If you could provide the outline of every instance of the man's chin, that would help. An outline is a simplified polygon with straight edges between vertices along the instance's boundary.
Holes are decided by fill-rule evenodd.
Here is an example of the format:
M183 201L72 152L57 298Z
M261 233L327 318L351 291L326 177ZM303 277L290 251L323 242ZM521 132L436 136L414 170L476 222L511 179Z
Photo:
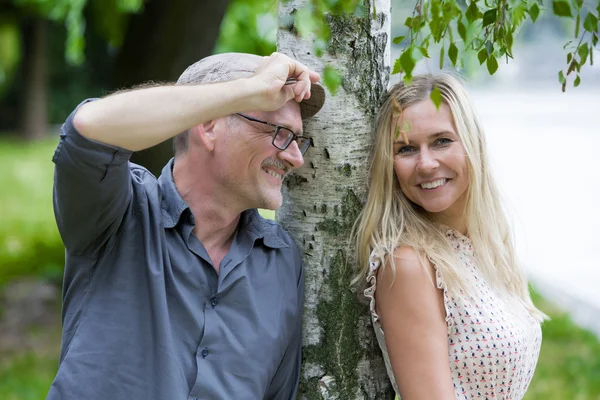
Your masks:
M280 202L268 202L264 207L260 207L267 210L275 211L281 207L282 203L282 201L278 201Z
M276 193L278 194L274 195L263 198L263 202L262 207L258 207L267 210L275 211L281 207L283 199L281 193Z

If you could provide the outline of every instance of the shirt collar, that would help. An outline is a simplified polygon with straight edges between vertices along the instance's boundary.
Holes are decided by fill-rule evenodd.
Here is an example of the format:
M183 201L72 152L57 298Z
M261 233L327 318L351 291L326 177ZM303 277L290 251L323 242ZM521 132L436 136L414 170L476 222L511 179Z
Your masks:
M174 163L174 157L164 167L158 180L161 193L161 206L162 218L165 228L172 228L177 225L184 211L190 208L180 195L175 185L172 171ZM277 223L266 219L261 216L256 209L250 209L243 212L240 218L240 222L238 226L238 230L243 230L250 234L254 240L261 238L266 246L273 248L283 248L289 246L283 238L281 229ZM190 209L189 215L193 222L193 216Z
M241 214L239 228L240 231L246 231L251 236L253 240L262 239L265 245L271 248L284 248L289 246L283 238L281 227L276 222L265 219L259 213L257 209L248 209Z
M174 163L174 158L172 158L164 167L158 180L161 194L161 207L163 223L166 228L173 228L179 221L183 212L189 208L178 192L174 182L172 170Z

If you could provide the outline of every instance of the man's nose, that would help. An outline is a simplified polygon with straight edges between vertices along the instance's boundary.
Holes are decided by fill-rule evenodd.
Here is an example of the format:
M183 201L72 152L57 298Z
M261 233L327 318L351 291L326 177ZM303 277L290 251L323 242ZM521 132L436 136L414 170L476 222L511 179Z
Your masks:
M290 144L286 149L279 152L278 156L281 160L285 162L292 168L300 168L304 163L304 159L302 153L299 148L296 140L293 140Z

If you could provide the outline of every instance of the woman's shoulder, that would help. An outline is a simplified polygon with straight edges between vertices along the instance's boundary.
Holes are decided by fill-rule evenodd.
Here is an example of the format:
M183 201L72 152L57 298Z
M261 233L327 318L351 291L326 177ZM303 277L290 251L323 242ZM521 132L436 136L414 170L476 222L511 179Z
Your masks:
M419 252L414 247L406 245L400 245L394 249L391 258L388 251L382 250L378 251L374 249L369 256L370 272L374 272L376 273L384 270L392 264L395 266L402 266L410 269L420 264L422 260L419 256Z

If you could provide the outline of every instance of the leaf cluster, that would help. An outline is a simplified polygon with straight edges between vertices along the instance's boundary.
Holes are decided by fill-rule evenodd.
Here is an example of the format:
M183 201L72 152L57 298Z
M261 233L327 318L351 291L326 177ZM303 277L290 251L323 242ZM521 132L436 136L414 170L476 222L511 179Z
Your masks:
M566 89L569 75L574 74L573 85L576 88L581 82L580 74L582 66L589 62L590 66L594 64L593 55L595 49L598 49L600 6L600 1L598 0L595 9L588 3L586 3L582 0L553 0L552 5L554 14L560 17L572 20L574 23L574 38L565 44L564 49L567 50L566 61L566 68L558 72L558 79L562 87L563 93Z
M475 52L480 65L485 64L491 76L498 70L498 60L502 58L513 58L513 50L514 38L527 19L535 23L545 8L541 0L473 0L464 2L460 0L417 0L411 16L407 17L403 25L408 28L408 34L392 39L395 44L404 43L404 48L400 57L394 63L393 74L402 73L404 81L410 83L416 63L424 58L430 58L429 49L432 42L441 46L439 60L441 70L447 58L455 68L464 60L469 52ZM574 87L580 84L579 74L581 67L587 63L593 64L593 50L598 45L598 16L600 12L600 1L598 0L594 10L582 0L552 0L552 11L556 16L573 19L575 23L575 40L568 42L565 48L569 47L566 72L560 71L559 80L565 91L568 74L575 73Z

